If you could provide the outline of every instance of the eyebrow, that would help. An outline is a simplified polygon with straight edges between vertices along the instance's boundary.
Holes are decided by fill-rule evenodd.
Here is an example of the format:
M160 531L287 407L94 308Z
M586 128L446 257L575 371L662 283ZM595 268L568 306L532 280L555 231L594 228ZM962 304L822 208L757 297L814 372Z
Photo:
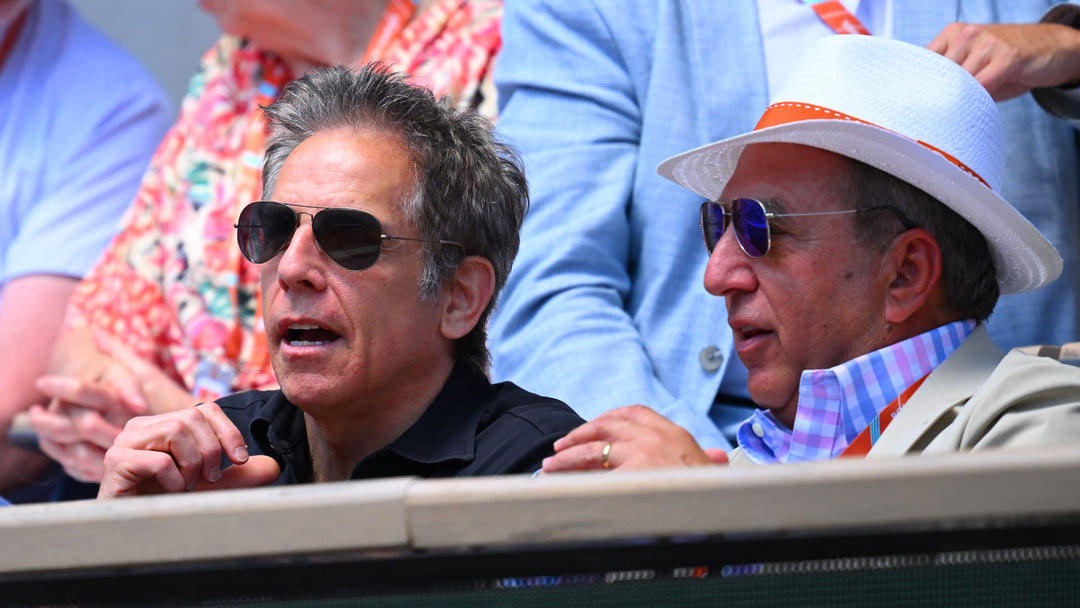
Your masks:
M789 212L787 208L781 200L776 198L768 198L766 199L757 199L764 205L766 212L780 214Z

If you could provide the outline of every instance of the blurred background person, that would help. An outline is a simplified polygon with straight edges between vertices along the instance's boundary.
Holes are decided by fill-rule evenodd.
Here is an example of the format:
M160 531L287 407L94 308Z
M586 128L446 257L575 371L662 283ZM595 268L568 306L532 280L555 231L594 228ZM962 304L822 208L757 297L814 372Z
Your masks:
M137 414L170 411L236 391L275 388L259 305L258 269L243 258L236 245L234 224L242 207L259 198L266 124L259 106L271 103L283 85L317 66L382 60L440 95L450 94L460 107L494 110L494 102L482 92L500 42L501 2L492 0L322 0L318 2L238 0L205 0L199 5L214 14L226 35L207 52L182 105L180 117L157 152L121 233L75 293L68 312L67 330L55 352L53 374L37 383L53 400L32 407L29 414L43 450L77 480L99 482L103 455L127 419ZM63 497L94 495L90 486L63 493Z
M35 388L34 379L45 371L50 351L61 327L68 296L117 231L123 212L130 205L149 160L172 120L172 109L163 91L137 61L88 24L64 0L0 0L0 386L0 482L0 493L7 493L35 478L48 462L37 453L12 446L4 439L15 413L45 396ZM31 485L9 497L15 500L31 500L44 489Z
M703 447L731 449L737 425L754 411L744 367L735 356L724 307L711 300L701 282L707 260L695 246L697 197L660 178L654 169L665 157L751 129L804 50L817 39L855 30L928 46L965 66L1000 102L1008 144L1003 194L1059 248L1066 266L1061 279L1041 291L1003 296L988 324L992 338L1006 348L1029 344L1061 344L1080 336L1080 188L1076 133L1068 123L1047 112L1026 92L1034 88L1041 101L1074 101L1046 105L1080 114L1078 99L1056 87L1080 80L1080 31L1057 23L1037 23L1042 18L1073 24L1079 7L1070 3L1051 10L1048 0L940 0L814 2L810 0L633 0L628 2L523 0L509 4L503 21L504 45L496 75L502 136L521 147L533 201L523 227L521 249L491 326L493 381L510 380L570 404L587 420L616 407L645 403L690 432Z

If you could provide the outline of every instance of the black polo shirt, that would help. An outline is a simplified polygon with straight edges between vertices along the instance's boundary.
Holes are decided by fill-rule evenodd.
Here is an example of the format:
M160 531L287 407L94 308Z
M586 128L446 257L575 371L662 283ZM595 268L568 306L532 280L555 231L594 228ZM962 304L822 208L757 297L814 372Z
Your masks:
M443 388L419 420L392 443L361 461L352 472L351 480L398 476L442 477L523 473L532 473L540 468L542 459L552 454L554 441L582 423L582 419L561 401L532 394L509 382L492 385L483 374L459 363L454 369ZM305 483L314 481L303 412L285 398L280 391L249 391L219 399L217 403L243 434L250 454L272 456L282 468L282 473L274 485Z

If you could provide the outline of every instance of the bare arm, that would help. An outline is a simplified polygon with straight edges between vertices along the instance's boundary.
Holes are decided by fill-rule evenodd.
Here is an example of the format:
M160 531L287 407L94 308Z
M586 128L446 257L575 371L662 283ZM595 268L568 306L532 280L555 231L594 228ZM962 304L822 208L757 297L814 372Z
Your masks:
M61 327L68 297L77 282L75 278L52 275L26 275L11 280L0 289L0 388L0 430L4 431L0 439L0 492L14 488L35 477L48 462L41 455L9 445L6 439L14 415L45 398L35 385L35 380L46 370L52 348Z
M37 386L48 400L48 406L35 405L30 408L30 419L43 452L63 465L68 474L79 480L94 482L101 480L104 455L126 422L138 414L154 414L188 408L195 403L189 392L152 364L139 358L110 336L86 327L77 327L65 332L56 343L49 374L38 379Z

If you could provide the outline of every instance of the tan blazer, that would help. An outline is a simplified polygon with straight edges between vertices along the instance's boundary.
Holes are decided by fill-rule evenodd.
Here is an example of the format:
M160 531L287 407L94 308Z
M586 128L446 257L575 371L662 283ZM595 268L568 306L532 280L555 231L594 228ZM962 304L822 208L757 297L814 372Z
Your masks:
M893 457L914 453L942 453L976 449L1080 443L1080 367L1065 364L1051 358L1026 354L1015 349L1006 355L991 341L981 324L948 358L931 373L867 454L867 458ZM737 450L730 455L732 465L753 464Z

